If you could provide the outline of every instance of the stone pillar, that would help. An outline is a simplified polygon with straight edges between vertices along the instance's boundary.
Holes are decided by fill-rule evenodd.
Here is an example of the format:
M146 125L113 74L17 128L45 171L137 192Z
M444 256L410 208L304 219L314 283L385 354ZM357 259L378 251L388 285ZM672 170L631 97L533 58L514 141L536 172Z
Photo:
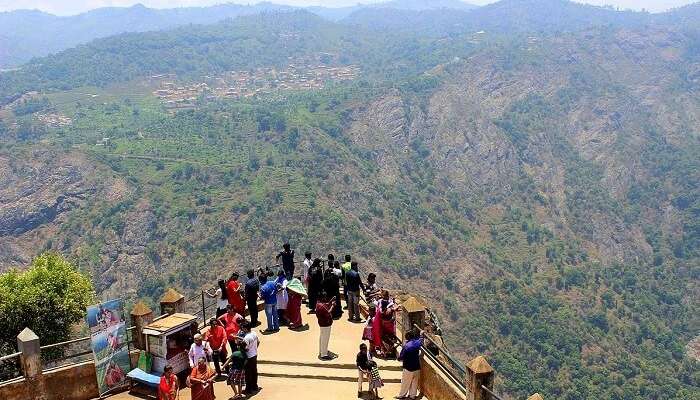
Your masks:
M493 390L494 370L482 355L474 359L467 364L467 380L466 384L467 390L467 400L488 400L491 398L490 394L483 390L481 386L486 386L489 390Z
M131 326L134 327L133 332L134 345L136 349L146 350L145 338L142 332L144 327L153 321L153 312L144 302L140 301L134 305L134 306L130 313Z
M29 328L25 328L17 337L18 350L22 353L20 356L20 361L23 375L26 380L27 387L30 388L31 398L37 400L44 400L48 398L43 379L40 343L39 337Z
M536 393L532 395L526 400L543 400L543 396L538 393Z
M415 297L411 296L401 304L402 310L402 338L405 342L405 335L409 330L414 329L414 325L416 325L422 329L424 328L426 311L425 308Z
M179 293L174 289L170 288L164 294L160 301L160 307L161 315L167 314L182 313L184 312L184 296Z

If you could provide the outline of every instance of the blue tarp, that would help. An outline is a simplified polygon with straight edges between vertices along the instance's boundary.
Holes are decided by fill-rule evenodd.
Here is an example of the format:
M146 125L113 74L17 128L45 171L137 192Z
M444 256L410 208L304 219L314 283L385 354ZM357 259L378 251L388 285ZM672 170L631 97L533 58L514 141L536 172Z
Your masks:
M127 375L129 378L152 387L157 387L160 382L160 376L147 373L142 370L138 368L131 370Z

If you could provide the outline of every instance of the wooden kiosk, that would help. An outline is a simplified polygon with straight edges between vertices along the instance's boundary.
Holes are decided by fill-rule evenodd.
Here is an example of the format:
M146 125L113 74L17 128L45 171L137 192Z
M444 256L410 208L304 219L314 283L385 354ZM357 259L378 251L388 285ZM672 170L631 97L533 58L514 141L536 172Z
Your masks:
M162 374L166 365L172 365L174 374L178 374L189 369L188 351L193 341L193 337L197 332L197 324L196 317L189 314L179 313L175 313L151 323L145 326L142 332L145 338L146 351L152 355L152 373L157 374Z

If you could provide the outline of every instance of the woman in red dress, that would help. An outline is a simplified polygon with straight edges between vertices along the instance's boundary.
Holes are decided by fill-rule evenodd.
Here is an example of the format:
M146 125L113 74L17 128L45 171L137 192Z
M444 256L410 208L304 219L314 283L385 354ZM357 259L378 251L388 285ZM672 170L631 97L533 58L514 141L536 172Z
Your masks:
M229 280L226 285L227 297L229 304L233 306L236 313L241 315L245 315L245 303L243 299L242 292L243 290L241 285L238 281L240 275L235 271L231 276Z
M162 377L161 375L160 383L158 387L158 400L176 400L178 394L179 388L179 384L177 376L173 372L173 367L168 365L164 369L164 373Z
M286 311L290 329L296 329L302 327L301 307L302 303L302 299L307 297L307 294L303 284L298 278L293 278L287 285L288 300L287 309Z

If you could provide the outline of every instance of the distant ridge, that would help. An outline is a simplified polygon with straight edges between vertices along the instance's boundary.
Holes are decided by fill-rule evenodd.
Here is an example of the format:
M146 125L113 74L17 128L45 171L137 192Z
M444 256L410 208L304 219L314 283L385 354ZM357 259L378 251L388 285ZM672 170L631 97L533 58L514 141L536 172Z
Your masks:
M438 7L428 10L418 11L408 8L365 8L359 9L344 18L341 22L367 27L417 31L423 33L442 35L458 32L483 30L502 33L525 32L571 32L594 26L602 26L607 25L632 28L657 23L688 26L700 24L700 2L663 13L655 14L633 11L623 11L565 0L502 0L482 7L443 11Z
M519 32L552 32L581 30L591 26L611 25L621 27L635 27L657 23L696 28L700 25L700 2L658 14L629 11L618 11L611 8L587 5L566 0L502 0L480 8L459 0L393 0L387 2L336 8L322 7L299 8L267 2L251 5L225 4L208 7L191 7L167 9L152 9L139 4L126 8L102 8L73 16L61 17L35 10L22 10L0 13L0 69L16 67L34 58L56 53L93 40L123 33L157 31L193 24L212 24L228 19L268 12L290 11L303 9L330 21L370 28L441 36L456 33L482 30L506 33Z
M0 12L0 68L17 66L33 58L55 53L95 39L130 32L141 32L162 30L190 24L210 24L231 18L271 11L288 11L299 8L267 2L261 2L253 5L245 5L229 3L207 7L189 7L166 9L153 9L140 4L129 7L105 7L72 16L58 16L36 10L20 10L8 12ZM337 21L361 9L379 7L412 10L417 11L444 8L466 10L476 7L458 0L394 0L384 3L337 8L321 7L310 7L306 9L326 19Z

